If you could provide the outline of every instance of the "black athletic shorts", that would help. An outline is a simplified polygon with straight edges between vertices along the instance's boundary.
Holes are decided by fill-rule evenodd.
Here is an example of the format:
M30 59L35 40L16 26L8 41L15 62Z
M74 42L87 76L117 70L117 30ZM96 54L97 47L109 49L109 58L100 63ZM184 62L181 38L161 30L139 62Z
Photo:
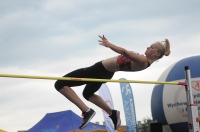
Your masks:
M114 73L115 72L111 72L105 69L102 63L103 62L98 62L93 65L89 67L83 68L73 71L69 73L62 77L67 77L84 78L89 78L106 79L111 79L113 77ZM87 99L97 91L98 91L102 84L106 82L91 82L81 81L61 80L57 80L55 84L55 88L58 90L62 89L65 86L73 87L76 86L80 86L86 84L86 85L83 92L83 96Z

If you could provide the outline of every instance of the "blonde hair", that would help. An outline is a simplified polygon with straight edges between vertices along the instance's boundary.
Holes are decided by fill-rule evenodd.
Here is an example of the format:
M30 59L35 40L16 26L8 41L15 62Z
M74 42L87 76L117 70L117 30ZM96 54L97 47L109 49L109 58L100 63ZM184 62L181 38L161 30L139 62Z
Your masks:
M165 54L165 56L169 56L170 52L171 54L170 47L170 43L168 39L166 39L158 44L161 45L159 47L161 48L158 48L158 52L162 53L161 54L159 57L159 59L163 57Z

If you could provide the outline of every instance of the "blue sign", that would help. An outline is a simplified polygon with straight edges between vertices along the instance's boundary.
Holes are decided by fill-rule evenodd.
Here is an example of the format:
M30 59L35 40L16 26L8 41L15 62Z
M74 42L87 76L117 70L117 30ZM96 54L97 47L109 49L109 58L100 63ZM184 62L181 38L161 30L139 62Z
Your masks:
M123 104L125 115L126 122L127 128L127 132L137 132L137 125L136 118L135 109L134 100L131 87L129 83L120 83L120 87L122 96ZM122 78L119 80L127 80L123 78Z

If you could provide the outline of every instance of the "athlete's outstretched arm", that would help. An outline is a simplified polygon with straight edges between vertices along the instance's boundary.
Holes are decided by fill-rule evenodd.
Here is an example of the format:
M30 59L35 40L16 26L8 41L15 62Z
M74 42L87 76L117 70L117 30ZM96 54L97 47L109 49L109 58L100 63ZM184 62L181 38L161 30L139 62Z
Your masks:
M142 63L146 62L146 58L145 57L132 52L133 51L129 51L121 47L115 45L109 42L105 36L104 35L102 36L99 35L99 36L101 39L100 41L99 39L99 44L103 46L107 47L120 54L129 58L134 61L136 61Z
M105 36L104 35L102 36L99 35L99 36L101 39L100 41L99 39L99 44L106 47L111 49L116 52L123 55L126 55L126 52L129 52L127 50L121 47L115 45L109 42Z

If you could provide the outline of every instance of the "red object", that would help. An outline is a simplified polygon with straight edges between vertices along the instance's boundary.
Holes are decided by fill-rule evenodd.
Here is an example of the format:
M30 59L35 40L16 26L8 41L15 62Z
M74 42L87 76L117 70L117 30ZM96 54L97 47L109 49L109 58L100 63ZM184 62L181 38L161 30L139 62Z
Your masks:
M189 129L193 129L193 127L191 123L188 124L189 128Z
M197 116L196 118L196 122L199 122L199 118Z
M184 82L178 82L178 85L186 85L186 83Z

